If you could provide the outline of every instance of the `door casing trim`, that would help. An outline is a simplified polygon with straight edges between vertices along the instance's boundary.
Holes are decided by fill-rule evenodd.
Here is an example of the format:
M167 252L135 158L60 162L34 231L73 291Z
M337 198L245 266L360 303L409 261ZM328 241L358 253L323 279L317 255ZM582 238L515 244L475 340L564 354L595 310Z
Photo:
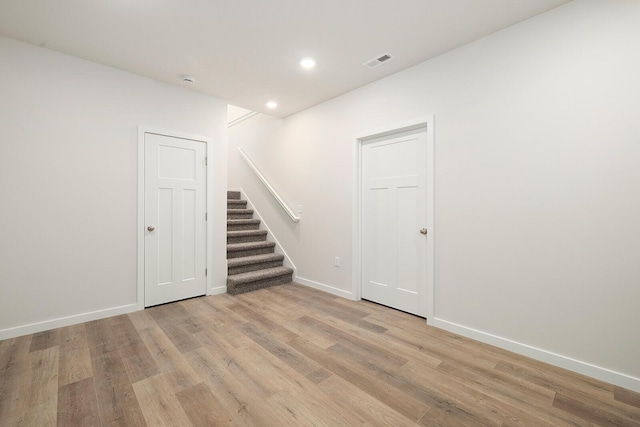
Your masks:
M206 266L208 273L206 277L206 295L212 294L212 266L211 255L213 251L212 245L213 237L213 231L211 214L212 210L212 197L208 194L212 187L213 172L212 167L212 150L213 146L212 139L207 137L179 132L143 126L138 126L138 180L137 203L137 309L142 311L145 307L144 301L145 289L145 235L144 231L145 225L145 134L149 133L159 135L202 142L206 143L206 156L209 160L206 167L206 210L209 214L209 219L206 224Z
M427 249L427 282L426 286L427 310L427 319L433 319L435 314L435 202L435 135L434 128L435 118L432 114L399 123L391 124L378 128L356 133L353 137L353 180L352 251L353 266L352 275L352 294L354 300L361 300L362 258L362 246L361 242L362 236L362 196L361 192L362 178L362 152L363 144L372 139L415 129L426 128L427 140L427 217L426 222L428 230Z

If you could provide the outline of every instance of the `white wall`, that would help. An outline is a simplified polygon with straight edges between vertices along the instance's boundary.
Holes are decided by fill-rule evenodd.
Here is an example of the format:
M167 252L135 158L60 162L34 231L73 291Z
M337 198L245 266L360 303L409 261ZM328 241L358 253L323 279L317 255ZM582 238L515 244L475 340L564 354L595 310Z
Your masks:
M138 125L211 137L214 142L216 184L209 194L216 198L215 242L224 242L224 202L226 187L226 103L212 97L6 38L0 40L0 339L77 321L136 309L137 163ZM224 243L216 243L214 255L214 282L224 287L225 267Z
M353 134L431 114L435 114L436 174L436 250L435 317L428 322L640 391L640 178L640 54L640 2L578 0L281 121L262 115L229 129L230 186L244 188L298 267L300 281L347 296L352 290L351 224L353 185ZM236 154L235 146L241 146L291 205L303 204L304 213L298 226L292 224L262 189ZM342 267L333 267L333 256L342 257Z

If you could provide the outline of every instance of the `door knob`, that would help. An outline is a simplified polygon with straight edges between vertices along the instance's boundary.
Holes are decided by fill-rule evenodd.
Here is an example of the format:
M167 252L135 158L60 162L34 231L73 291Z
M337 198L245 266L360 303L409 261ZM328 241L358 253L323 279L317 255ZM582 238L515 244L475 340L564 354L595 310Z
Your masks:
M426 228L422 228L420 231L421 234L426 235L427 235L428 231Z
M147 228L148 231L151 232L155 230L155 227L151 225L150 224Z

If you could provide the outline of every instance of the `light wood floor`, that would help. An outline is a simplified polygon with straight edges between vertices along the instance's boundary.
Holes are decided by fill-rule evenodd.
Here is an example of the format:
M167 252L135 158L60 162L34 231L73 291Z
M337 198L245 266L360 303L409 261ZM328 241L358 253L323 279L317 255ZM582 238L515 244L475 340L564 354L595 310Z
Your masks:
M454 426L517 425L640 426L640 396L635 393L429 327L419 318L368 302L353 302L293 284L288 284L235 297L224 295L187 300L130 314L7 340L0 342L0 426L165 426L206 426L223 425L246 426L392 426L415 425Z

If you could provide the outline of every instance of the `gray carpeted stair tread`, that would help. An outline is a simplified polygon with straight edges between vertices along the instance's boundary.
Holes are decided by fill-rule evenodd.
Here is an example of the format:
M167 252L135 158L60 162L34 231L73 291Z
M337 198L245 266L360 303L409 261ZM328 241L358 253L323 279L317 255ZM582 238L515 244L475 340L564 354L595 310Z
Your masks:
M266 262L275 261L282 261L285 257L281 254L274 253L270 254L265 254L238 258L228 259L228 267L235 267Z
M265 241L267 237L267 231L265 230L253 229L255 230L234 230L236 231L228 230L227 233L227 243L229 244L246 242L250 242Z
M227 225L239 225L254 224L258 224L261 222L260 219L228 219L227 221Z
M241 199L241 193L238 191L227 191L227 199L230 199L237 200Z
M231 283L227 285L227 294L232 295L238 295L244 293L269 287L292 282L292 275L283 275L267 279L241 284L235 284Z
M228 276L228 284L237 285L254 282L258 281L292 274L293 270L290 268L282 266L283 267L278 267L244 273L237 274Z
M228 231L254 230L258 230L261 222L261 219L235 218L231 219L227 219L227 227Z
M234 251L238 251L255 249L275 247L275 243L268 241L260 241L258 242L249 242L239 243L227 244L227 252Z
M237 237L258 236L263 236L267 235L267 231L265 230L239 230L235 231L229 231L227 232L227 236L228 238L233 237Z
M251 209L227 209L227 219L251 219L253 216L254 211Z
M245 206L247 205L247 201L246 200L234 199L227 199L227 205L240 206Z
M253 214L254 212L254 210L250 209L227 209L227 214Z
M246 218L242 219L227 219L227 230L230 231L253 230L258 230L260 226L261 220L259 219L249 219Z

